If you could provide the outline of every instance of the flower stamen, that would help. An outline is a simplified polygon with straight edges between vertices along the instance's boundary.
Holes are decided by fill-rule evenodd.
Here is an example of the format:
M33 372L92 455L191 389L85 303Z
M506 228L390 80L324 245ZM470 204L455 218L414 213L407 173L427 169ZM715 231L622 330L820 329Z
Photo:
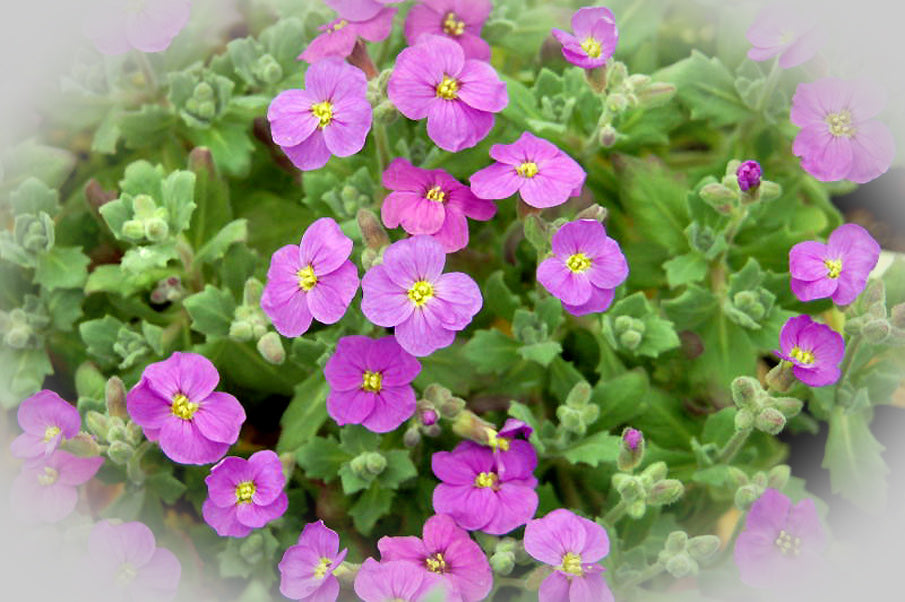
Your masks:
M583 576L583 570L580 555L569 552L563 555L561 565L557 569L565 573L579 577Z
M431 201L441 203L445 201L446 194L440 186L435 186L426 192L426 199Z
M53 425L49 425L45 430L45 433L43 438L43 442L46 443L50 441L54 438L61 433L61 429L57 426Z
M171 409L172 414L183 420L191 420L192 418L199 408L199 404L190 401L187 396L181 393L177 393L173 398Z
M785 556L799 556L800 554L801 539L793 536L784 530L780 530L778 537L775 539L774 544L779 548L782 555Z
M460 36L464 33L466 25L454 12L450 12L445 15L442 26L445 34L456 37Z
M828 124L830 133L835 137L842 137L851 138L856 134L856 129L852 124L852 117L851 113L847 108L839 112L828 114L824 121Z
M317 284L318 280L311 265L308 266L301 269L296 273L298 280L298 288L304 291L309 291Z
M517 174L521 177L530 179L534 177L538 174L539 170L537 164L533 162L526 161L516 167Z
M833 279L839 278L841 274L842 270L842 260L840 259L830 260L828 259L823 262L828 271L827 277Z
M321 557L319 563L314 571L314 577L318 579L323 579L334 562L330 559L325 557Z
M49 486L55 483L59 477L58 471L48 466L44 466L44 472L38 475L38 482L43 486Z
M482 472L477 475L474 483L476 488L493 488L495 489L498 483L498 477L496 473L490 472Z
M363 380L361 388L366 392L379 393L382 389L382 373L378 372L366 371L363 374Z
M566 262L568 269L574 273L581 273L589 269L592 264L592 260L583 253L576 253L569 257Z
M322 129L329 125L332 121L334 117L333 110L333 105L328 101L325 101L311 105L310 112L319 120L318 128Z
M590 58L599 58L602 53L602 47L600 42L594 38L589 36L581 43L581 47Z
M794 346L789 355L800 363L802 364L809 365L814 363L816 359L812 351L804 350L797 346Z
M445 74L442 80L436 87L436 96L446 100L454 100L458 98L459 82Z
M409 289L407 293L409 300L418 307L423 306L428 300L434 296L434 291L431 283L422 280L414 283L411 289Z
M244 481L237 484L235 492L237 504L245 504L253 502L253 497L256 491L256 484L252 481Z
M440 574L446 573L447 564L443 556L443 554L438 552L432 556L425 558L425 564L429 571Z

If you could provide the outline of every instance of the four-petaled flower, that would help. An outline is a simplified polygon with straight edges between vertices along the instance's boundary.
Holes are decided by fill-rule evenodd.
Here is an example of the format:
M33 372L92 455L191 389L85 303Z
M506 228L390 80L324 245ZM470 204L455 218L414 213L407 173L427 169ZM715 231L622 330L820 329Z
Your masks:
M189 21L191 6L190 0L133 0L128 2L121 0L104 0L95 13L86 18L84 27L86 35L90 38L99 52L108 55L119 55L134 49L141 52L154 53L166 50L176 36Z
M306 524L296 543L286 550L278 566L281 576L280 591L285 597L295 600L317 602L333 602L339 594L340 586L337 577L332 573L343 561L348 550L339 551L339 537L334 531L326 527L322 521Z
M746 37L752 45L747 54L748 58L757 61L764 61L779 54L778 65L784 69L797 66L811 59L823 44L823 36L816 20L811 16L785 5L778 4L764 8L746 32Z
M104 457L79 457L60 449L47 456L41 456L25 464L20 473L14 480L10 489L10 505L15 514L28 522L39 522L50 523L62 520L74 510L78 501L77 487L92 479L104 462Z
M365 602L424 602L433 599L430 595L444 591L444 584L439 574L426 571L413 571L410 563L401 560L378 562L368 557L361 566L354 582L355 593ZM439 600L445 600L446 596L441 594Z
M781 351L773 351L777 356L793 365L793 374L801 381L813 387L820 387L835 383L841 375L839 364L845 355L845 347L843 337L826 325L815 322L806 314L788 319L780 331L780 343Z
M24 431L11 444L10 448L13 456L21 459L34 460L51 455L63 440L71 438L78 434L81 424L80 416L77 409L51 390L42 390L23 401L18 409L17 416L19 425Z
M381 11L385 6L399 3L402 0L325 0L325 3L339 14L341 18L363 20L371 19Z
M115 524L105 520L98 523L93 527L89 539L89 556L88 569L96 580L92 583L99 591L101 600L146 601L159 601L172 600L176 595L181 575L181 563L169 549L157 547L153 532L142 522L128 522Z
M387 38L392 30L393 18L397 12L397 8L384 8L375 15L366 19L358 17L346 18L342 16L318 28L322 33L309 43L305 50L297 58L311 64L328 57L346 58L351 54L356 43L359 38L372 42L378 42Z
M864 289L869 275L876 265L880 254L880 246L863 227L855 224L844 224L832 232L826 244L815 241L804 241L793 246L789 254L789 267L791 275L791 289L799 300L806 301L829 297L838 305L851 304Z
M492 5L491 0L423 0L412 8L407 17L405 25L405 37L410 46L415 44L422 34L433 34L445 36L455 41L462 47L466 58L490 61L491 51L489 44L480 37L481 30L491 11Z
M574 13L571 20L573 34L554 28L551 33L562 45L562 54L568 62L582 68L591 69L603 66L612 55L616 47L619 35L613 14L609 8L603 7L584 7Z
M333 219L324 217L317 220L310 225L303 235L300 244L283 246L273 254L264 291L261 298L261 308L270 318L279 334L289 337L297 337L307 331L314 318L325 324L333 324L342 318L358 288L359 280L356 266L349 259L353 244Z

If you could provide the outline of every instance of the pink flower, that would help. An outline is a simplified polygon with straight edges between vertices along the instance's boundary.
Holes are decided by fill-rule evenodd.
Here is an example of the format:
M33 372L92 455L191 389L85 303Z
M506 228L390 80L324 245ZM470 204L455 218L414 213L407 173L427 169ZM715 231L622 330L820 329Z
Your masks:
M494 114L503 110L508 104L506 85L487 62L467 58L461 46L446 37L423 34L415 45L405 49L398 55L395 67L388 83L388 97L403 115L413 120L427 119L427 131L430 138L442 149L453 152L474 146L486 136L494 125Z
M455 252L467 246L469 236L467 218L483 221L491 219L496 214L496 204L476 197L471 190L443 170L427 170L415 167L404 158L395 158L383 174L383 186L393 191L384 200L381 209L381 215L384 225L391 229L401 225L406 232L413 235L423 234L430 235L440 242L447 253Z
M432 471L443 482L436 486L433 495L433 508L439 514L450 514L460 527L469 530L480 530L493 535L505 534L524 524L533 517L538 505L538 497L535 491L537 480L532 474L537 464L537 458L532 447L526 442L520 442L531 448L530 453L523 453L522 447L514 447L507 452L505 471L501 471L492 449L464 440L451 452L435 452L432 457Z
M838 305L851 304L864 289L869 275L878 262L881 247L862 226L854 224L844 224L832 232L826 244L815 241L807 241L796 244L789 252L790 284L793 292L800 301L807 301L829 297Z
M734 551L734 558L743 582L756 588L775 589L799 583L804 583L820 574L823 563L822 553L826 544L824 531L816 512L813 500L806 499L793 506L790 499L775 489L767 489L752 506L746 520L745 529L737 538Z
M238 438L240 429L246 417L243 407L231 394L214 391L219 381L219 375L215 367L207 358L195 353L174 352L167 360L147 365L139 382L127 395L127 410L133 421L140 426L149 440L157 441L163 453L173 461L185 464L206 464L218 461Z
M401 347L414 356L422 357L453 343L457 331L464 329L482 307L482 296L477 284L467 275L461 272L443 273L446 256L440 244L433 238L421 235L399 241L389 246L384 253L383 263L372 267L365 275L362 282L362 311L371 322L379 326L395 328L395 337Z
M402 0L325 0L325 3L339 14L344 19L367 20L372 18L386 6L399 3Z
M578 516L566 509L556 509L542 518L530 521L525 528L524 545L526 551L530 556L555 568L554 572L545 578L539 589L539 602L612 602L614 598L601 573L604 569L597 563L609 553L609 541L605 529L595 522Z
M613 14L610 9L603 7L584 7L574 13L571 22L573 34L554 28L551 33L562 45L562 53L567 61L579 67L591 69L603 66L613 54L618 41L618 33Z
M424 0L414 6L409 13L405 25L405 36L409 45L414 45L422 34L433 34L446 36L459 44L462 48L466 58L486 61L490 61L491 51L489 44L480 37L482 28L490 14L492 7L491 0Z
M365 19L359 17L349 18L338 18L318 28L323 33L310 42L305 51L298 56L298 60L303 60L311 64L328 57L346 58L351 54L356 42L360 38L372 42L378 42L387 38L392 30L393 19L398 9L393 8L384 8L373 16Z
M349 259L353 244L333 219L324 217L317 220L310 225L303 235L299 245L287 245L277 250L272 257L265 287L261 299L261 308L269 316L278 332L286 337L297 337L307 331L314 318L325 324L333 324L341 319L358 289L359 280L356 266Z
M346 157L358 153L363 147L372 123L372 108L366 97L367 81L364 72L336 57L328 57L308 67L305 77L305 89L284 91L274 98L268 110L272 139L286 154L295 166L304 171L319 169L327 163L332 155Z
M81 426L81 419L77 409L51 390L42 390L23 401L18 409L17 415L19 426L25 431L12 442L10 448L13 456L20 459L33 460L48 456L54 452L62 441L77 435Z
M737 180L740 190L744 192L755 189L760 185L762 176L762 169L759 163L754 160L747 160L740 164L736 171Z
M122 54L132 49L150 53L160 52L168 48L173 39L181 31L188 21L191 7L189 0L103 0L96 13L86 20L84 27L87 36L91 39L99 52L109 55Z
M746 32L746 37L753 47L749 49L747 57L755 61L764 61L779 54L779 66L785 69L797 66L811 59L823 44L823 38L814 18L788 6L777 4L764 8Z
M489 562L479 546L469 536L467 532L457 526L452 518L446 515L434 515L426 521L423 528L423 540L416 537L382 537L377 543L382 562L395 561L404 561L415 570L422 573L439 575L447 589L446 602L477 602L486 598L492 587L492 575Z
M627 262L618 244L608 237L602 224L595 220L584 219L566 223L552 237L553 256L542 261L537 267L537 279L549 292L561 300L565 309L574 315L603 311L609 307L614 297L614 289L626 279L629 271Z
M355 593L365 602L384 602L392 600L398 602L428 602L436 591L444 587L440 575L426 571L413 571L410 563L403 561L385 561L379 563L372 558L367 558L361 566L354 582ZM442 594L440 600L447 599Z
M90 535L89 545L90 559L88 566L94 578L93 584L102 594L99 599L120 600L127 602L172 600L176 595L181 575L181 563L169 549L157 547L155 538L151 530L141 522L130 522L115 524L108 521L101 521L95 525Z
M841 376L839 365L845 354L845 347L843 337L826 325L815 322L807 315L787 319L780 333L780 343L781 351L773 351L777 356L793 365L793 373L799 380L813 387L820 387L835 383Z
M413 415L416 405L416 396L411 384L420 371L421 366L417 359L402 349L393 337L383 337L377 340L362 336L347 336L338 340L335 353L328 360L323 372L330 388L327 400L327 412L339 425L360 424L373 432L382 433L392 431Z
M227 457L214 466L205 480L208 490L208 496L202 507L204 520L221 536L244 537L255 528L259 528L282 516L288 507L288 497L284 490L286 480L279 457L271 450L262 450L251 455L247 460L239 457Z
M57 522L69 515L76 507L78 499L77 487L92 479L104 461L104 457L79 457L59 449L48 456L42 456L23 466L22 471L12 483L10 491L11 508L16 515L29 522Z
M497 162L471 175L471 190L482 199L504 199L519 191L524 202L536 208L546 208L559 205L567 201L570 196L577 196L581 191L587 174L578 163L551 143L525 131L518 140L509 145L496 144L491 147L490 156Z
M895 145L892 134L886 126L873 119L885 106L885 97L881 90L866 80L850 81L832 78L825 78L815 82L799 84L792 101L790 120L801 129L793 142L793 153L801 158L801 167L820 181L835 181L845 179L858 183L865 183L879 176L888 169L895 154Z
M332 573L343 561L348 549L339 550L339 537L334 531L326 527L322 521L306 524L296 543L286 550L278 566L281 575L280 592L289 599L310 602L334 602L340 591L339 581Z

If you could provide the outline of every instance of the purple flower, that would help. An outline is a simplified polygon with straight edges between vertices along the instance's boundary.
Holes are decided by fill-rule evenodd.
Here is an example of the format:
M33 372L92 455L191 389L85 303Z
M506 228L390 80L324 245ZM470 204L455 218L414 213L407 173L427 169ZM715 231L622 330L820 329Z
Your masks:
M524 524L533 517L538 505L538 497L535 491L537 480L532 474L537 464L536 454L527 442L517 441L531 448L531 453L527 453L520 447L513 447L508 451L504 472L496 460L493 450L470 441L463 441L451 452L435 452L432 457L432 471L443 482L436 486L433 495L433 506L436 513L450 515L460 527L469 530L480 530L493 535L505 534Z
M324 374L330 388L327 400L327 412L339 425L360 424L373 432L382 433L392 431L413 415L416 407L416 397L411 383L420 372L421 366L418 360L401 348L392 336L373 339L363 336L346 336L338 340L335 352L326 363Z
M845 355L845 346L842 336L826 325L815 322L806 314L788 319L782 328L780 334L780 343L781 351L773 351L777 356L793 365L793 374L801 381L813 387L820 387L835 383L841 375L839 364Z
M491 219L496 214L496 204L476 197L469 188L459 182L444 170L427 170L415 167L404 158L395 158L383 173L383 186L393 191L384 199L381 209L381 215L384 225L391 229L401 225L406 232L413 235L425 234L433 237L440 242L448 254L466 247L469 238L467 218L483 221Z
M356 266L349 259L353 244L333 219L324 217L317 220L310 225L303 235L299 245L286 245L276 251L272 257L265 287L261 299L261 308L270 318L279 334L289 337L297 337L307 331L314 318L325 324L332 324L340 320L345 313L358 288L359 280Z
M767 489L752 506L747 517L745 529L737 538L734 551L734 558L743 582L754 587L772 589L806 581L818 574L823 562L822 553L825 546L825 534L817 515L813 500L806 499L793 506L790 499L775 489Z
M886 126L872 118L880 112L885 104L885 97L881 90L866 80L849 81L832 78L824 78L812 83L799 84L793 97L790 120L802 129L793 142L793 153L801 158L801 167L820 181L835 181L845 179L858 183L865 183L879 176L888 169L895 154L895 145L892 134Z
M629 271L627 262L617 242L607 236L604 226L596 220L582 219L564 224L552 237L553 256L542 261L537 268L537 280L552 294L561 300L565 309L574 315L580 315L607 310L614 297L614 289L626 279Z
M388 97L403 115L413 120L427 119L427 132L432 141L444 150L455 152L474 146L486 136L494 125L494 114L503 110L508 104L506 85L487 62L466 58L461 45L445 37L423 34L415 45L405 49L399 54L388 84Z
M603 567L597 563L609 553L609 541L605 529L595 522L578 516L566 509L556 509L542 518L530 521L525 528L524 545L526 551L530 556L555 568L554 572L542 582L538 592L540 602L591 602L614 601L613 596L602 575Z
M640 444L642 444L644 439L642 432L636 429L629 427L623 433L623 442L627 445L630 450L636 450Z
M489 44L480 37L481 30L491 11L492 5L491 0L424 0L414 6L409 13L405 25L405 36L409 45L414 45L422 34L433 34L446 36L459 44L462 48L467 59L490 61L491 51Z
M348 19L365 20L371 19L377 14L387 5L396 4L402 0L325 0L326 4L340 15L340 17Z
M426 602L431 594L444 587L440 575L426 571L413 571L410 563L403 561L378 562L368 557L361 566L354 582L355 593L365 602L386 602L391 600L401 602ZM446 599L444 595L439 599Z
M295 600L315 602L334 602L341 589L337 578L332 572L342 563L348 549L339 550L339 537L334 531L326 527L322 521L306 524L296 543L286 550L278 566L281 574L280 591L285 597Z
M351 18L338 18L318 28L323 33L310 42L305 51L299 55L298 59L313 64L322 59L329 57L337 57L343 59L349 56L359 38L372 42L378 42L387 38L392 30L393 18L398 10L394 8L384 8L373 16L365 19L359 17Z
M456 525L454 520L446 515L434 515L426 521L423 528L423 540L413 536L401 537L382 537L377 543L382 562L393 561L403 561L426 574L438 574L447 588L447 602L475 602L485 599L492 589L492 575L489 562L479 546L469 537L468 533Z
M551 33L562 45L562 53L567 61L579 67L591 69L603 66L613 54L617 44L619 36L612 11L605 7L584 7L574 13L571 20L573 34L554 28Z
M470 176L471 189L478 197L486 199L504 199L518 192L527 204L537 208L546 208L559 205L567 201L569 197L579 195L587 175L577 162L548 141L537 137L525 131L518 140L509 145L494 144L490 150L490 156L497 162Z
M343 158L358 153L363 147L372 122L372 108L366 97L367 81L362 71L338 58L330 56L308 67L305 77L305 89L283 91L271 102L268 113L273 141L280 146L295 166L304 171L319 169L327 163L332 154Z
M104 457L79 457L59 449L48 456L41 456L26 464L11 485L10 498L11 507L15 514L29 522L56 522L66 517L75 509L78 499L77 487L92 479L104 461Z
M96 12L86 19L84 26L85 33L92 41L99 52L108 55L119 55L134 49L143 52L153 53L164 51L189 20L191 4L189 0L143 0L128 2L121 0L104 0Z
M208 497L202 506L203 518L220 536L245 537L255 528L260 528L284 514L288 506L288 499L284 490L285 478L279 457L273 451L264 450L254 453L248 460L237 457L227 457L214 466L205 480L208 488Z
M172 600L176 595L181 575L181 563L169 549L157 547L155 538L151 530L142 522L129 522L117 524L101 520L91 531L89 542L90 559L89 568L96 580L92 582L104 593L100 599L120 600L127 602Z
M832 232L826 244L815 241L807 241L796 244L789 252L789 265L791 276L791 289L799 300L806 301L829 297L838 305L851 304L864 289L869 275L876 265L880 254L880 246L863 227L855 224L844 224Z
M17 416L19 425L24 431L11 444L10 448L13 456L21 459L32 460L47 456L53 453L61 442L78 434L82 422L77 409L51 390L42 390L23 401L18 409Z
M762 174L762 169L759 163L753 160L749 160L740 164L736 171L738 184L741 191L746 192L751 189L755 189L760 185Z
M456 272L443 274L445 256L442 246L433 238L421 235L399 241L389 246L385 251L382 264L374 266L365 275L362 282L362 311L371 322L379 326L394 327L396 340L406 352L419 357L428 355L437 349L449 346L455 339L456 332L465 328L482 306L482 295L477 285L467 274Z
M522 470L524 465L536 466L537 458L535 449L527 440L533 431L532 427L523 421L509 418L498 432L489 436L489 446L493 451L498 473L504 475L509 465L514 463L514 469L517 473ZM517 436L522 436L526 440L516 440Z
M238 438L240 429L246 417L244 409L235 397L227 393L214 391L219 381L219 375L213 364L203 356L192 353L175 352L167 360L147 365L139 383L127 394L127 410L133 421L140 426L149 440L157 441L163 453L173 461L185 464L206 464L218 461Z
M764 8L746 32L746 37L753 47L749 49L747 57L755 61L764 61L779 54L779 66L785 69L797 66L811 59L823 44L821 33L814 18L784 5L777 4Z

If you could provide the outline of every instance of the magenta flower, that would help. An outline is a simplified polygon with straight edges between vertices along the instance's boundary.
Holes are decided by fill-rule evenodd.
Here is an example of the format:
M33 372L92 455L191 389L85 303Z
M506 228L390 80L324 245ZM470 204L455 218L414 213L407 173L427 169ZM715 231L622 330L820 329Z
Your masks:
M415 45L405 49L399 54L388 84L388 97L403 115L413 120L427 119L427 132L432 141L444 150L455 152L474 146L486 136L494 125L494 114L503 110L508 104L506 85L487 62L466 58L461 45L445 37L423 34Z
M734 557L742 582L757 588L777 589L792 584L805 582L819 574L823 563L822 553L825 546L825 534L817 515L813 500L806 499L793 506L790 499L775 489L767 489L751 507L746 520L745 529L737 538L734 550Z
M79 457L59 449L48 456L41 456L24 465L20 473L13 481L10 491L10 505L15 514L28 522L41 522L50 523L60 521L71 513L76 507L78 499L77 487L92 479L104 461L104 457Z
M227 457L214 466L205 480L208 488L208 496L202 507L203 518L220 536L245 537L254 529L259 528L282 516L288 507L288 499L284 489L286 481L279 457L271 450L262 450L251 455L247 460L237 457Z
M526 469L531 472L537 463L537 456L533 445L526 441L534 430L526 423L515 419L509 418L498 432L490 437L490 447L493 451L498 474L503 476L511 467L515 474L523 474ZM522 436L526 440L516 440L517 436Z
M492 7L491 0L424 0L414 6L409 13L405 25L405 36L409 45L415 45L422 34L433 34L446 36L459 44L462 48L467 59L490 61L491 51L489 44L480 37L483 26L490 14Z
M622 437L623 441L630 450L636 450L644 441L643 433L636 429L630 427L624 430Z
M421 366L417 359L402 349L392 336L373 339L363 336L346 336L338 340L335 353L328 360L323 372L330 388L327 400L327 412L339 425L360 424L373 432L382 433L392 431L413 415L416 407L416 397L411 383L420 372Z
M613 14L610 9L603 7L584 7L574 13L571 20L573 34L554 28L551 33L562 45L562 53L565 59L572 64L585 69L591 69L603 66L614 53L619 37Z
M142 522L129 522L117 524L102 520L95 525L90 534L89 545L90 558L89 569L93 574L95 586L103 593L99 599L120 600L127 602L171 600L175 598L181 576L181 563L169 549L157 547L155 538L151 530Z
M609 541L605 529L595 522L581 517L566 509L556 509L542 518L530 521L525 528L524 545L526 552L535 559L554 567L555 571L544 579L539 589L539 602L598 602L613 601L614 597L602 575L603 567L597 563L609 553Z
M261 308L270 318L279 334L289 337L297 337L307 331L313 319L326 324L333 324L341 319L358 289L359 280L356 266L349 259L353 244L333 219L324 217L314 221L303 234L300 244L283 246L273 254L264 291L261 298Z
M442 246L433 238L421 235L399 241L389 246L385 251L382 264L372 267L365 275L362 282L363 297L361 306L364 314L374 324L385 327L395 327L395 339L406 352L419 357L428 355L437 349L449 346L454 341L456 332L465 328L482 306L482 296L477 284L467 274L456 272L443 274L445 256Z
M268 112L273 142L280 146L295 166L304 171L319 169L325 165L332 155L345 157L358 153L363 147L372 122L372 108L366 97L367 81L362 71L338 58L330 57L321 60L309 67L305 76L306 89L282 91L271 103Z
M54 452L62 441L77 435L81 426L81 419L77 409L51 390L42 390L23 401L18 409L17 416L19 425L24 431L11 444L10 448L13 456L21 459L32 460L48 456Z
M431 236L440 242L447 253L455 252L467 246L469 236L467 218L483 221L491 219L496 214L496 204L476 197L469 188L459 182L444 170L427 170L415 167L404 158L395 158L383 173L383 186L393 191L384 200L381 209L381 216L385 227L394 228L401 224L404 230L413 235L425 234Z
M785 69L799 65L814 57L823 43L820 30L813 16L804 14L786 5L777 4L764 8L746 32L746 36L752 47L748 52L747 57L755 61L764 61L779 54L779 66Z
M246 417L244 409L235 397L227 393L214 391L219 381L219 375L213 364L205 357L192 353L175 352L166 360L147 365L139 382L127 395L127 410L133 421L140 426L148 440L157 441L163 453L173 461L185 464L206 464L218 461L238 438L240 429Z
M864 228L855 224L844 224L832 232L826 244L815 241L801 242L792 247L788 256L791 276L791 289L799 300L806 301L829 297L838 305L851 304L864 289L869 275L876 265L880 254L880 246Z
M799 84L793 97L790 118L793 123L802 128L794 140L793 153L801 158L801 167L820 181L835 181L845 179L858 183L865 183L879 176L888 169L895 154L895 144L892 134L886 126L872 118L880 112L885 104L885 97L881 90L866 80L849 81L832 78L825 78L814 82Z
M337 57L343 59L349 56L359 38L372 42L378 42L387 38L392 30L393 19L398 9L393 8L384 8L373 16L366 19L358 18L338 18L318 28L323 33L310 42L305 51L299 55L298 59L313 64L327 57Z
M596 220L582 219L564 224L552 237L553 256L542 261L537 267L537 280L552 294L561 300L565 309L574 315L580 315L607 310L614 297L614 289L626 279L628 274L628 264L617 242L607 236L603 225Z
M559 205L567 201L569 197L579 195L587 175L577 162L548 141L537 137L525 131L518 140L509 145L494 144L490 150L490 156L497 162L473 174L470 178L471 188L477 197L488 199L504 199L518 192L527 204L537 208L546 208Z
M445 587L439 574L426 571L413 571L410 563L403 561L378 562L368 557L361 566L354 582L355 593L365 602L385 602L389 601L408 602L426 602L431 594ZM445 595L440 597L441 601L446 599Z
M538 497L535 491L537 480L532 474L537 464L536 453L526 441L512 442L526 444L531 450L530 454L524 453L521 447L510 448L505 466L505 471L501 471L492 449L464 440L451 452L435 452L432 457L432 471L443 482L436 486L433 495L433 508L439 514L449 514L460 527L469 530L480 530L493 535L505 534L524 524L533 517L538 505Z
M815 322L806 314L788 319L782 328L780 334L780 343L781 351L773 351L777 356L793 365L793 373L798 379L812 387L820 387L835 383L841 375L839 364L845 355L845 346L842 336L826 325Z
M762 169L759 163L753 160L749 160L740 164L736 171L738 184L741 191L746 192L751 189L755 189L761 184Z
M95 13L84 22L85 33L92 41L99 52L108 55L119 55L134 49L142 52L157 53L167 49L175 37L189 21L191 4L189 0L141 0L126 2L122 0L104 0Z
M396 4L402 0L325 0L325 3L339 14L344 19L367 20L372 18L376 15L387 5Z
M423 528L423 540L413 536L401 537L382 537L377 543L382 562L403 561L426 575L438 574L447 588L447 602L476 602L485 599L492 589L492 574L489 562L479 546L469 537L468 533L456 525L454 520L446 515L434 515L426 521Z
M322 521L306 524L296 543L286 550L278 566L281 574L280 591L284 596L293 600L316 602L334 602L341 589L337 578L332 572L342 563L348 550L339 551L339 537L334 531L326 527Z

